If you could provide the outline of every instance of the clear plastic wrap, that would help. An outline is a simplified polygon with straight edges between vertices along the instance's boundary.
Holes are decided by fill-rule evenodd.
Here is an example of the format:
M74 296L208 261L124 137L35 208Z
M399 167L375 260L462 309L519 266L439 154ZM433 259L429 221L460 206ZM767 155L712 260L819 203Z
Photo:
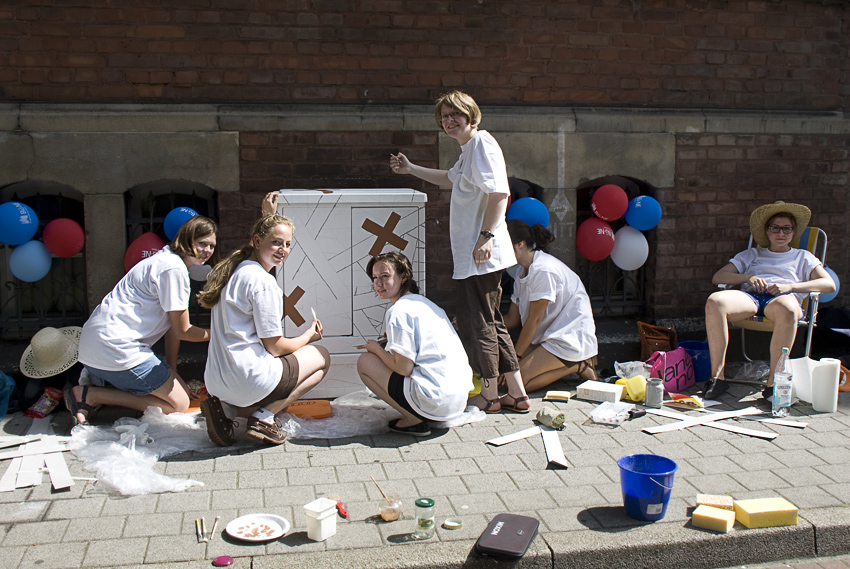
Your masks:
M162 492L179 492L194 486L203 486L201 482L183 478L174 478L155 472L153 468L157 461L165 457L187 451L210 447L217 448L208 438L204 424L195 422L195 417L177 413L165 415L159 407L148 407L141 420L121 417L112 427L84 425L79 425L72 430L69 450L81 461L84 468L97 473L97 481L93 491L115 495L137 495Z
M628 379L638 375L648 378L651 375L652 365L641 361L632 361L630 362L615 362L614 365L616 375L621 378Z

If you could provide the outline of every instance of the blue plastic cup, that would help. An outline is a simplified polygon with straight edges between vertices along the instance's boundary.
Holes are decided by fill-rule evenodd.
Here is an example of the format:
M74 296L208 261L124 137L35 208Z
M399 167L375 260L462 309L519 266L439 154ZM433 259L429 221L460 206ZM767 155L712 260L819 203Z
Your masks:
M674 461L662 456L650 454L634 454L621 457L617 462L620 469L620 478L625 510L630 517L643 521L656 521L664 518L672 490L675 473L678 467Z
M677 347L683 347L687 353L691 356L695 374L695 380L700 383L708 380L711 374L711 366L709 346L707 342L695 341L682 341L677 343Z

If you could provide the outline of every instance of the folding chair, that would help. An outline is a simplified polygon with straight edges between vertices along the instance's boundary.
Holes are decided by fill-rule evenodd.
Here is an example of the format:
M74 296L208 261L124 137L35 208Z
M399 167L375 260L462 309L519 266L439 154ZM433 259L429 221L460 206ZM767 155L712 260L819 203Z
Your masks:
M815 255L824 265L827 245L827 235L822 229L815 227L807 227L793 243L791 247L803 248ZM815 326L820 293L811 291L802 303L803 316L798 322L798 328L803 327L807 328L805 351L804 357L809 357L810 353L813 330ZM741 348L743 356L747 362L754 361L746 354L746 330L766 332L774 332L774 323L768 318L754 316L744 320L729 322L730 326L741 328ZM753 247L753 239L751 234L747 247ZM731 288L727 285L720 285L721 288Z

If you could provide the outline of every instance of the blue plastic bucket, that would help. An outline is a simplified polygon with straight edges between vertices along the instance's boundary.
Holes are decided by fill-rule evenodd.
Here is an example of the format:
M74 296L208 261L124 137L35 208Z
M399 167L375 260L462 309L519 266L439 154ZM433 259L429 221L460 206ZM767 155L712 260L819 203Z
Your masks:
M687 353L691 356L695 374L695 380L698 382L703 382L710 378L711 371L711 367L709 347L707 342L695 341L683 341L678 343L676 347L683 347Z
M650 454L634 454L622 457L616 462L620 468L620 478L625 510L630 517L643 521L657 521L664 517L672 490L675 473L678 467L674 461L662 456Z

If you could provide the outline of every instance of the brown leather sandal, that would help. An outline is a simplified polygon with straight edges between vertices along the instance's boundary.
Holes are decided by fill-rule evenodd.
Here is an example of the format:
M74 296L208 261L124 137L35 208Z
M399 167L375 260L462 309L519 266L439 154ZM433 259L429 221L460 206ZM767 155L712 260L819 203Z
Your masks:
M501 404L501 409L504 410L506 409L516 413L523 414L529 413L530 409L530 404L528 408L521 408L516 405L519 403L524 402L528 402L529 398L527 395L519 397L514 397L508 394L506 394L500 398ZM502 401L507 397L513 400L513 404L509 405Z
M501 399L497 397L498 398L492 400L485 398L483 395L479 394L475 396L480 398L487 403L481 410L485 413L488 414L496 414L501 412ZM492 409L496 404L500 404L500 407L496 409Z

